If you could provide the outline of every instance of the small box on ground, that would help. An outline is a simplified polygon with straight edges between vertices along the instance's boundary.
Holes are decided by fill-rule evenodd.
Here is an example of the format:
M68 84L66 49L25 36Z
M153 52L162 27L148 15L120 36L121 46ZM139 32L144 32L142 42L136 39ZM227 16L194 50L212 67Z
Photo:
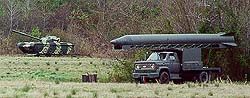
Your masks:
M87 74L83 74L82 77L82 82L97 82L97 73L91 73L93 74L85 73Z

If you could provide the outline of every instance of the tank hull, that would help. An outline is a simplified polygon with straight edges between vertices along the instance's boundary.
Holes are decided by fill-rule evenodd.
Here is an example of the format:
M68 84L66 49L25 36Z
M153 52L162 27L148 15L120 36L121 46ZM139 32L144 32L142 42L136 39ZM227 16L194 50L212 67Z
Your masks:
M74 45L70 43L63 42L57 43L47 43L45 44L41 42L19 42L17 45L17 46L23 53L27 54L44 55L63 55L70 54L74 49Z

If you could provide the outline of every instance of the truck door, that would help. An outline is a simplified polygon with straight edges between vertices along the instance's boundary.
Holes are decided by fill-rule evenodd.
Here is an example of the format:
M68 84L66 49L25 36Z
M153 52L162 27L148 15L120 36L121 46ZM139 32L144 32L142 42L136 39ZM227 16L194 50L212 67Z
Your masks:
M167 58L170 63L169 64L169 68L171 73L179 73L180 71L180 67L181 69L180 64L180 63L176 53L171 53L167 56L169 57Z

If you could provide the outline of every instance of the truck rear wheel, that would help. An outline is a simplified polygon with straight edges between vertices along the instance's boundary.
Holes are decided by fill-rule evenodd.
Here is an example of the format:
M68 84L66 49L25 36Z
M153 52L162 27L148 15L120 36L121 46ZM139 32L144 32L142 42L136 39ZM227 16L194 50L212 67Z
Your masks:
M168 72L165 72L165 71L161 73L160 76L159 80L160 84L168 84L170 80Z
M173 80L174 84L183 84L183 80L179 79L175 80Z
M202 71L199 75L199 79L198 77L199 81L199 82L203 83L207 83L211 80L210 79L208 72L203 71L203 73Z

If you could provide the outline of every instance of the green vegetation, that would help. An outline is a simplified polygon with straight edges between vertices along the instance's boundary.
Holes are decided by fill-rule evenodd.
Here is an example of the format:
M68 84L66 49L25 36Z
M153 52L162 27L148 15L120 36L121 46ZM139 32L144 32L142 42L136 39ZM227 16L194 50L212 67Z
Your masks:
M154 91L155 95L159 95L160 93L160 91L158 90L156 90Z
M0 1L0 16L3 16L4 15L4 11L2 5L2 1Z
M59 94L55 91L53 93L54 96Z
M168 90L173 90L173 88L171 87L167 87Z
M0 84L5 84L0 86L0 96L3 97L53 97L76 97L125 97L177 97L192 97L196 98L205 97L249 97L249 85L247 81L243 83L231 82L242 80L240 81L250 80L250 41L249 36L250 32L249 15L250 4L242 0L231 3L235 0L222 0L198 1L194 2L189 0L176 0L174 3L173 0L158 0L154 1L150 0L135 0L131 1L123 0L119 1L115 0L102 1L96 0L0 0L0 54L10 56L0 56ZM129 51L121 52L113 51L110 44L110 40L128 34L143 34L194 33L217 33L219 32L235 32L235 38L240 48L227 49L203 50L203 60L208 57L208 63L203 63L207 66L219 66L223 68L223 77L224 81L216 81L209 84L198 84L189 82L179 85L174 84L166 86L155 84L148 84L144 85L138 84L129 84L132 80L133 61L144 59L144 53L147 51ZM31 39L22 37L18 35L11 33L12 29L30 32L29 34L39 37L41 36L52 35L60 37L64 41L68 41L77 44L75 48L76 52L83 56L90 57L119 58L115 60L106 59L71 57L53 57L49 58L43 57L10 57L20 53L15 44L20 41L31 41ZM86 73L98 73L98 84L91 84L81 83L81 75ZM69 91L68 87L73 87L76 91ZM87 94L79 95L78 91L83 91ZM122 84L108 83L110 82L118 82ZM33 83L36 86L29 85Z
M59 84L61 82L59 80L55 80L55 84Z
M99 82L110 82L109 78L109 74L108 74L112 69L110 64L113 62L112 64L115 64L115 61L108 59L100 59L84 58L76 59L78 58L64 57L59 57L61 58L55 57L48 58L46 57L17 57L1 56L0 59L1 60L0 65L0 80L29 80L50 81L55 83L53 84L59 84L62 82L81 82L81 80L82 74L91 73L98 73L98 76ZM89 61L96 61L92 63L94 64L89 64ZM107 65L102 65L102 61L103 62L107 63ZM79 63L81 60L82 64L80 66ZM53 63L57 61L57 64Z
M135 61L127 58L134 58L126 52L128 51L122 52L113 51L110 44L110 41L115 38L128 34L165 34L174 33L178 34L187 33L197 33L201 34L225 32L235 32L235 39L240 48L226 49L204 50L204 61L206 57L208 57L206 66L220 66L224 68L223 72L224 76L223 79L226 79L227 74L232 80L246 80L244 76L246 74L250 75L250 51L249 29L250 27L249 20L250 22L249 14L250 4L241 0L232 4L232 0L211 0L206 2L200 1L195 2L187 0L184 2L180 0L178 1L170 0L166 1L162 0L155 1L147 0L134 0L131 2L124 0L119 1L115 0L104 1L88 0L7 0L2 0L0 3L0 55L11 55L20 54L20 52L15 46L16 43L20 41L31 41L32 39L20 36L11 32L12 29L16 29L22 31L26 31L30 34L38 37L41 36L52 35L60 37L62 41L68 41L76 44L75 48L76 52L82 56L93 57L109 57L113 58L118 57L119 59L123 58L121 65L126 71L126 75L122 76L112 75L113 79L116 79L118 83L120 80L128 82L130 78L127 74L132 73L127 71L132 67L131 63ZM47 63L51 65L58 61ZM116 63L112 65L116 68ZM79 60L79 66L82 65ZM250 80L250 77L245 77L249 80ZM130 64L125 66L124 64Z
M41 37L41 32L40 32L38 27L36 27L32 29L31 35L37 37Z
M213 93L211 91L207 94L210 96L213 96Z
M112 93L117 93L117 90L113 88L110 90Z
M97 92L93 92L93 98L98 98L98 96Z
M74 95L76 95L77 92L74 88L72 91L71 89L71 94Z
M25 85L22 89L21 87L21 91L26 92L27 92L32 89L32 87L28 85Z
M0 59L0 84L4 84L0 88L0 97L13 97L17 98L26 97L55 97L59 98L64 97L68 98L77 97L94 97L92 98L105 97L109 98L112 97L138 97L142 98L149 97L165 97L167 96L172 98L175 97L192 97L196 98L213 97L217 98L226 97L250 97L248 93L250 92L250 86L248 82L232 82L228 80L222 80L218 79L207 84L190 82L185 83L176 85L171 82L169 85L162 85L155 83L147 84L125 83L105 83L108 82L118 82L111 79L113 79L108 73L113 72L112 66L116 61L109 59L85 58L63 57L16 57L2 56ZM90 72L88 73L97 72L99 81L98 83L81 83L81 75ZM30 64L24 64L24 61L28 62ZM55 68L60 68L60 70L56 71ZM49 61L50 65L48 67L47 64ZM82 62L81 66L78 62ZM100 78L99 76L104 77L106 78ZM57 61L57 64L53 63ZM106 81L103 83L101 82Z
M63 82L57 85L53 85L53 82L33 81L14 81L10 82L1 80L0 83L6 85L0 87L0 92L6 92L4 93L0 93L2 97L19 97L17 98L24 97L58 97L58 98L62 97L66 98L79 97L85 97L96 98L103 97L107 98L120 97L124 98L125 97L134 97L139 98L165 97L178 98L180 97L207 98L211 97L216 98L222 98L235 97L239 98L250 97L249 95L250 89L250 85L248 84L225 83L220 83L221 87L216 87L212 84L208 83L208 87L204 88L197 85L199 84L193 84L197 86L188 89L187 84L160 85L158 84L146 84L124 83L81 83ZM25 92L21 90L26 84L35 84L32 86L26 86L30 89ZM172 90L168 90L168 87L175 88ZM20 86L15 85L21 85Z
M72 95L67 95L66 98L73 98Z
M192 88L195 87L195 84L191 82L187 82L186 85L187 83L188 88ZM199 83L199 85L200 85L200 84Z
M126 60L123 60L117 59L118 63L117 62L110 65L112 65L112 70L110 76L111 80L115 82L133 82L132 72L134 68L134 62L136 61L145 59L145 54L146 50L140 50L136 51L133 51L129 54L133 54L134 55L130 58Z
M48 62L45 64L49 66L51 64Z
M48 97L50 95L48 93L44 93L44 97Z
M133 81L132 72L134 66L133 65L134 61L133 63L133 60L122 60L124 61L120 61L120 65L119 63L115 64L112 65L112 69L113 69L111 74L110 76L112 80L112 81L117 82L131 82Z

